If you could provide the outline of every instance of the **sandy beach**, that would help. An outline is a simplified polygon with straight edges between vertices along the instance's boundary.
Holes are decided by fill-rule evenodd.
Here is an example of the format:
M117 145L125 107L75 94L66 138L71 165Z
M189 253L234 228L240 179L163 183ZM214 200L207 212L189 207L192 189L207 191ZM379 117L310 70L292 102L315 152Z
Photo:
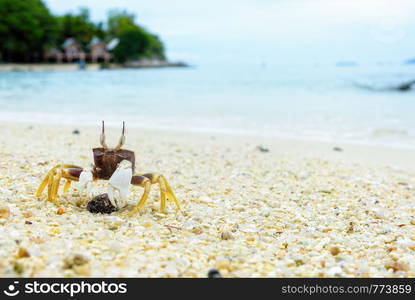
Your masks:
M79 64L77 63L36 63L31 64L29 63L26 64L22 63L6 63L4 64L0 64L0 72L21 71L27 72L28 71L75 71L79 70ZM100 65L96 63L90 63L84 68L90 70L96 70L100 69Z
M213 134L131 129L127 128L125 148L135 151L137 173L160 172L168 179L182 206L183 214L177 211L172 202L168 202L166 215L159 213L158 186L153 186L149 201L139 213L129 218L125 215L141 197L142 187L130 187L129 206L110 215L92 214L86 210L86 204L93 196L105 192L106 181L96 181L90 195L80 195L74 187L66 194L59 190L61 209L47 201L46 192L39 198L35 197L36 188L48 170L57 164L66 163L87 167L93 162L91 148L99 146L99 125L88 127L1 123L0 129L0 277L86 277L206 277L208 269L215 268L228 277L415 277L415 158L413 150L330 143L271 139ZM115 145L121 129L108 127L107 132L108 144ZM80 134L72 134L76 128Z

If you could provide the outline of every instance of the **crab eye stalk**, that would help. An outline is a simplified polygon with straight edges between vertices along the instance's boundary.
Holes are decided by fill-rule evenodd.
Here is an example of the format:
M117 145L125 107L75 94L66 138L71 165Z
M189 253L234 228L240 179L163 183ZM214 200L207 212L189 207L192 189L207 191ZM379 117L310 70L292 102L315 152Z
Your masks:
M108 147L105 141L105 134L104 121L102 121L102 131L100 137L100 143L104 149L107 149Z
M121 149L121 148L123 145L125 141L125 122L123 122L123 125L122 134L119 140L118 144L115 148L116 151Z

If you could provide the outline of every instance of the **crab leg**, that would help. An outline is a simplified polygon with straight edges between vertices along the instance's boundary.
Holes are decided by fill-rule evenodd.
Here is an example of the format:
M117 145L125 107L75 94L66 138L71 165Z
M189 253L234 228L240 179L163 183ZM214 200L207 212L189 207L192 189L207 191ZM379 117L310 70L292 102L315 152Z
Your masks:
M143 187L144 187L144 192L141 198L134 209L129 212L128 215L130 216L135 213L139 211L144 205L147 200L151 187L151 180L144 176L134 175L131 180L131 184L136 185Z
M67 192L69 188L72 181L78 181L81 173L83 169L75 165L64 164L62 165L58 165L52 168L46 175L39 186L36 192L36 196L40 197L42 193L46 186L48 186L48 201L54 202L58 206L57 197L60 181L62 177L67 180L64 186L64 192Z
M64 185L63 191L64 193L68 192L69 189L71 185L71 180L67 179Z
M55 170L56 173L53 178L53 184L50 201L51 201L57 205L59 205L59 203L57 199L58 191L60 183L60 181L62 177L62 170Z
M53 188L54 169L53 171L48 177L48 201L51 201L51 197Z
M164 176L162 176L165 182L167 190L167 194L168 198L169 199L174 201L179 211L180 209L181 211L180 204L177 199L170 185Z
M180 205L171 188L169 184L163 175L158 174L154 173L148 173L141 175L136 175L132 177L131 184L141 186L145 188L144 192L140 200L137 204L135 208L128 214L131 215L135 213L141 209L147 200L151 185L154 184L159 184L160 192L160 210L163 214L165 211L166 203L166 199L173 200L180 211Z
M166 201L166 187L165 180L163 180L162 176L160 176L158 181L160 190L160 199L161 197L160 204L160 211L161 213L165 213Z
M49 182L50 175L53 173L56 168L60 167L60 165L58 165L49 170L44 179L43 179L36 192L36 197L39 197L43 191L46 186Z

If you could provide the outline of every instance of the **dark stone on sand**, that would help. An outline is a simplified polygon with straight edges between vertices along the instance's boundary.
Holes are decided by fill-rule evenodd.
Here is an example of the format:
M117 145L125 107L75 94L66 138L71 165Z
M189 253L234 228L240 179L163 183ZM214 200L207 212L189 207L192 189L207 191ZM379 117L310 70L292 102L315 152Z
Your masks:
M343 149L339 147L335 147L334 146L333 151L340 152L344 151L343 150Z
M72 131L72 134L79 135L80 133L81 132L77 129L76 129Z
M257 146L257 149L261 152L265 153L269 152L269 149L262 146Z
M208 278L222 278L221 274L220 273L217 269L210 269L208 273Z
M105 193L94 197L93 199L88 202L87 207L88 211L92 213L96 213L109 214L117 210L117 208L113 206L108 197L108 193Z

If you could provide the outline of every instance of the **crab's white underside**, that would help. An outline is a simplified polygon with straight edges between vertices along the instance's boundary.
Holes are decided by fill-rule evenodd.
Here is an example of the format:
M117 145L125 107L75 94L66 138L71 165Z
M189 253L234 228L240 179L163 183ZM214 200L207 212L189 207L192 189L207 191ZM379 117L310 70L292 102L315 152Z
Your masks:
M122 160L119 164L109 180L107 189L108 197L111 202L113 206L117 207L118 209L126 206L127 202L128 190L131 183L132 175L132 163L126 160ZM80 193L89 192L93 178L93 174L91 169L85 169L81 172L78 183L78 189Z

